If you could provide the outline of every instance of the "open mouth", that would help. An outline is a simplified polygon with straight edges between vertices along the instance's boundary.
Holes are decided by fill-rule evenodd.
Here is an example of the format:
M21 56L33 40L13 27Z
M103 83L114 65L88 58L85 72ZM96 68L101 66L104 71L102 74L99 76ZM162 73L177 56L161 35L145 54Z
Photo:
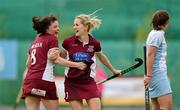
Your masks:
M59 34L59 31L56 31L55 34Z
M74 31L77 33L80 31L78 30Z

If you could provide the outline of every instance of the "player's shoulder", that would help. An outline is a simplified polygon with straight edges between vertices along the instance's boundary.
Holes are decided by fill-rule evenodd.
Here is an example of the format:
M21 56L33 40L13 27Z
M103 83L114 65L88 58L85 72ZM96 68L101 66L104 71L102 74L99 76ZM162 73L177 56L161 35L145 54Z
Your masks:
M90 40L94 43L100 43L100 41L95 38L94 37L94 36L89 34Z
M43 41L42 40L44 41L45 40L47 40L47 41L55 38L53 35L49 34L41 34L35 39Z
M46 34L45 37L50 40L58 40L56 36L55 38L55 36L50 34Z
M158 39L162 40L164 36L164 31L160 30L153 30L149 33L148 38L150 40L154 39Z
M70 42L75 40L75 36L73 35L71 36L70 36L64 39L64 42Z
M162 30L152 30L149 35L152 36L156 36L159 37L157 36L162 37L164 35L164 31Z

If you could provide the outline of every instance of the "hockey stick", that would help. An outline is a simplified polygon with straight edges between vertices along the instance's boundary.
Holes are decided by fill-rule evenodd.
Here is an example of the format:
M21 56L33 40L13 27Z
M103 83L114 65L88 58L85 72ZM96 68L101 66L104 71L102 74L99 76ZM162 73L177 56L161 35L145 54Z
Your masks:
M150 110L150 105L149 92L149 88L147 87L145 87L145 110ZM144 66L145 76L147 73L146 60L146 46L144 46Z
M22 93L22 84L21 87L16 97L16 99L15 103L13 107L13 110L16 110L20 102ZM28 69L26 67L23 74L23 81L24 79Z
M22 91L22 87L21 87L16 98L15 104L13 108L13 110L16 110L18 106L21 99Z
M130 67L122 71L121 70L122 75L137 68L143 64L143 60L140 58L136 58L135 61L139 62ZM107 81L117 77L120 75L118 74L116 74L103 80L96 83L97 84L101 84Z

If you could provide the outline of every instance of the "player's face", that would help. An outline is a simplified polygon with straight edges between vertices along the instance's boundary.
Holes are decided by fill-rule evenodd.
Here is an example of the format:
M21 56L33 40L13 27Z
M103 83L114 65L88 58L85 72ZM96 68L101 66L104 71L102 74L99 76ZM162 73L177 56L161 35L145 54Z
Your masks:
M87 33L87 27L82 24L81 19L76 18L74 21L74 23L73 28L76 36L81 36Z
M169 25L169 20L168 20L165 25L165 31L168 27Z
M169 19L165 24L160 27L165 31L168 27L169 25Z
M58 37L59 32L60 28L59 30L59 25L58 21L54 21L54 23L53 21L47 30L47 33L51 34L57 37Z

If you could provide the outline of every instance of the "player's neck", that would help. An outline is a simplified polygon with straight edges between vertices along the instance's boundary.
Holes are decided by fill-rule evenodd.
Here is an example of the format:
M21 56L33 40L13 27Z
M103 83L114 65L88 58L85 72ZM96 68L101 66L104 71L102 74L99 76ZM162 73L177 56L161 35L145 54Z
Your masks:
M88 34L85 34L81 36L80 35L79 40L84 43L85 43L85 44L89 42L89 38Z

